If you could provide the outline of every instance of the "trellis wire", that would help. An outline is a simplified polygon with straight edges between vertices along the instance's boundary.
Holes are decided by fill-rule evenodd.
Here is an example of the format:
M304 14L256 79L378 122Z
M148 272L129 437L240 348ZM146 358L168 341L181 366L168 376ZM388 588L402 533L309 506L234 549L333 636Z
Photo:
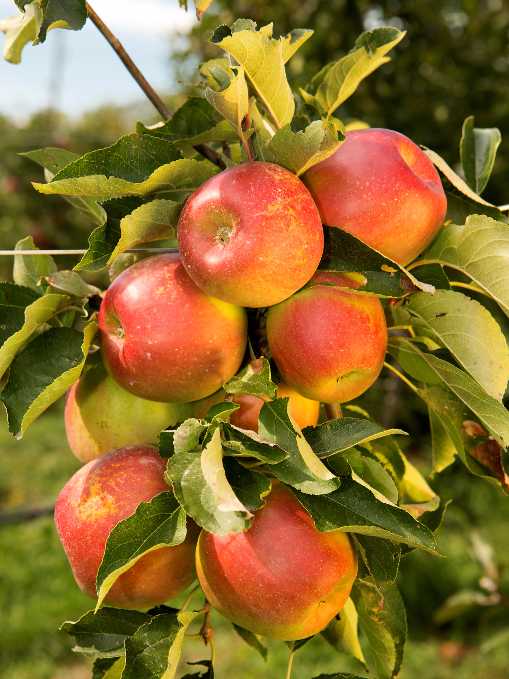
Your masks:
M61 255L74 256L80 256L85 254L89 250L85 249L74 249L62 250L42 249L40 250L0 250L0 256L14 256L18 255L29 256L39 256L44 255L57 256ZM177 253L179 252L178 248L133 248L125 250L122 254L126 253L131 254L142 254L147 253L151 254L172 253Z

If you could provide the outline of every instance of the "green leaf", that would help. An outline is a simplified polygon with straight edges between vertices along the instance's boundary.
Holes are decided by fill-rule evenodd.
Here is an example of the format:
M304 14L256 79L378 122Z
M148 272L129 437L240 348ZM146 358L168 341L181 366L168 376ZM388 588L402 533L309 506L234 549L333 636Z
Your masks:
M320 674L312 679L366 679L366 677L358 675L354 675L350 673L346 673L340 672L342 673L326 674Z
M385 55L403 39L406 33L392 27L381 27L363 33L357 40L352 51L337 61L330 64L321 70L313 80L311 84L311 93L301 89L301 94L308 105L312 105L328 117L332 116L336 109L346 101L357 89L360 83L374 71L391 59Z
M80 176L69 178L59 178L62 173L58 173L53 181L47 184L33 183L34 187L41 193L48 195L85 196L101 202L126 196L144 196L157 192L169 196L173 195L178 197L183 194L191 192L209 178L218 172L218 168L206 160L200 161L193 159L179 159L159 166L144 180L138 182L126 180L115 176L97 175ZM62 172L68 171L66 167Z
M251 512L255 512L263 506L265 497L267 497L271 490L271 482L268 477L253 470L248 469L240 464L234 458L230 457L224 459L224 465L227 481L231 486L235 494L243 505Z
M244 70L246 76L254 90L262 102L276 126L280 128L290 123L293 117L295 106L293 95L287 80L285 69L285 61L289 50L287 38L273 39L271 26L255 30L240 30L233 32L229 29L222 27L216 31L212 38L212 42L232 56Z
M13 64L20 64L23 50L29 42L35 44L41 28L43 18L43 14L38 0L25 5L24 12L0 21L0 33L5 33L5 38L3 52L3 56L5 60Z
M42 292L45 287L40 285L41 279L55 272L57 267L52 257L45 255L14 255L13 280L17 285L24 286L31 288L37 292ZM16 242L15 250L38 250L33 241L32 236L28 236Z
M226 383L223 388L227 394L249 394L272 399L276 398L277 385L272 381L270 363L265 357L256 360L255 365L251 362L243 369Z
M38 38L40 42L45 42L47 31L53 28L64 28L74 30L80 30L85 24L87 17L86 0L42 0L41 5L44 17Z
M363 277L359 290L363 292L371 292L383 297L401 297L416 289L420 289L425 292L434 292L434 286L419 281L410 272L400 265L388 259L353 236L338 228L324 226L325 242L324 253L319 268L323 270L344 273L359 272Z
M306 172L309 168L332 155L339 148L344 137L342 131L338 129L335 123L331 121L319 121L313 122L303 130L294 132L288 124L276 132L270 141L265 151L265 160L274 162L285 167L299 176Z
M252 515L235 494L227 479L223 464L223 452L221 441L220 428L216 427L211 438L203 449L196 440L197 429L185 437L186 442L183 446L180 440L180 429L185 425L189 431L189 425L185 423L176 431L174 438L175 452L168 462L167 475L172 485L176 496L182 506L198 525L210 532L220 535L247 530L249 526Z
M206 667L205 671L191 674L187 673L180 678L183 679L214 679L214 671L213 666L211 660L198 660L200 661L189 662L185 663L190 666L197 666Z
M340 475L344 469L345 461L352 471L370 487L374 489L391 502L397 505L399 494L398 488L390 473L383 467L381 463L358 450L353 449L341 455L335 456L328 459L328 466Z
M395 582L398 574L401 555L401 549L400 545L384 539L363 535L356 535L354 539L360 559L360 570L359 577L364 578L368 577L372 578L375 583L380 583Z
M57 173L69 164L79 158L79 155L58 147L48 147L19 154L26 157L39 165L45 169L45 177L47 181L51 181L56 173ZM106 213L102 206L95 201L88 198L76 197L65 197L65 200L74 207L82 212L98 226L102 226L106 220Z
M239 138L244 139L244 122L249 110L249 97L247 84L243 67L231 67L227 59L212 59L200 66L200 74L205 78L207 85L204 90L204 95L209 105L219 113L234 129Z
M246 629L238 626L234 624L232 624L235 631L248 645L259 653L264 660L267 660L268 653L268 649L261 641L258 636Z
M468 184L478 195L482 193L491 175L496 157L497 150L501 142L501 134L499 128L474 128L474 116L468 116L463 123L460 145L460 156L465 177Z
M472 214L484 214L503 222L507 222L508 218L496 207L475 193L461 177L457 175L451 167L435 152L425 147L421 147L425 153L438 170L442 178L442 182L447 195L448 204L447 213L447 220L458 223L462 221Z
M429 353L423 352L408 340L400 339L394 346L395 352L398 357L408 354L415 360L419 361L447 388L470 410L475 414L488 430L501 444L505 448L509 446L509 413L503 405L486 392L465 372L453 365Z
M288 398L284 398L265 403L262 407L259 418L259 433L261 438L275 444L288 454L288 458L277 464L271 465L271 472L280 480L306 493L319 494L331 492L339 486L339 481L316 455L302 433L293 423L288 414Z
M140 504L134 514L120 522L113 528L107 540L102 561L98 570L96 581L98 596L96 611L99 610L106 596L119 577L131 568L145 555L161 548L180 544L186 539L186 515L174 496L171 492L162 492L149 501Z
M467 372L494 398L501 400L505 392L509 378L509 348L500 327L487 309L478 302L457 291L449 290L437 290L433 296L420 293L412 295L406 308L410 311L433 337L446 347Z
M417 521L406 511L394 505L374 491L351 476L342 476L341 487L333 492L325 495L313 496L296 491L297 499L311 515L319 531L339 530L387 539L431 552L436 552L436 545L433 535L427 528Z
M62 270L49 275L45 278L50 287L71 296L83 299L101 295L101 289L87 283L76 271Z
M156 615L138 629L125 643L126 653L125 668L122 674L122 679L174 679L180 658L183 639L188 627L200 613L196 612L180 612L169 609L169 611Z
M112 263L114 259L123 252L140 244L159 240L176 238L176 225L181 205L171 200L157 199L144 204L139 207L120 221L120 238L108 261L108 265Z
M120 238L120 225L113 221L107 221L104 225L96 227L90 234L88 241L88 248L86 252L78 263L74 268L75 271L88 270L100 270L106 266Z
M354 447L383 437L395 435L406 435L405 431L398 429L386 429L374 422L365 418L344 417L340 419L327 421L315 427L308 427L303 430L303 434L313 450L321 458L326 458Z
M80 376L96 327L94 323L89 323L83 333L67 328L53 328L41 334L28 344L15 358L11 365L8 382L1 395L1 399L6 406L10 432L20 438L33 421L39 417L51 404L58 400Z
M345 652L351 655L364 664L364 658L358 635L358 615L354 604L351 598L348 598L343 608L335 619L330 623L326 629L322 631L322 635L336 650Z
M248 430L244 430L234 426L229 423L225 423L222 428L223 430L223 444L225 455L232 455L236 457L242 457L253 458L267 464L275 464L281 462L289 457L289 454L277 446L276 444L265 441L256 433Z
M147 622L151 618L148 614L132 610L127 610L105 607L98 612L88 611L76 621L66 621L61 625L60 630L72 636L75 642L74 651L87 654L100 654L101 656L118 655L123 651L123 646L126 639L134 634L139 627Z
M423 256L427 260L455 269L468 277L482 290L497 302L505 314L509 316L509 274L505 273L509 271L509 231L506 224L483 215L471 215L464 225L450 225L443 229L430 247Z
M394 584L386 583L381 591L373 582L357 580L352 591L352 597L356 606L359 619L359 626L361 633L361 643L365 659L369 672L379 679L391 679L399 674L402 661L407 632L407 622L404 604L398 589Z
M1 314L0 335L0 378L1 379L16 355L25 345L37 330L41 328L69 299L66 295L56 294L47 294L41 297L34 296L34 300L25 306L27 298L27 288L18 287L8 283L0 283L0 310Z
M116 663L120 664L121 659L117 657L107 658L102 658L100 657L95 659L92 669L92 679L104 679L108 674L108 670L114 671L113 667ZM111 678L111 672L110 675Z

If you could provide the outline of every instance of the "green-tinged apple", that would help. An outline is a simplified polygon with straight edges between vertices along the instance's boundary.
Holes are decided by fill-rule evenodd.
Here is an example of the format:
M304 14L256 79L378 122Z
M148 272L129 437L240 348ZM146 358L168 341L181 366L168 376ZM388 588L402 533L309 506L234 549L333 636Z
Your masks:
M265 505L256 513L251 527L245 532L219 536L202 531L199 538L196 553L197 575L208 601L232 622L255 633L277 639L292 640L309 637L321 631L342 608L348 598L357 573L356 557L347 534L339 531L321 532L317 530L310 516L287 487L275 483Z
M161 430L174 425L193 415L193 408L188 404L178 404L154 402L136 396L122 388L107 372L101 362L97 362L87 370L68 392L65 408L65 428L69 446L76 457L83 462L87 462L115 449L130 445L156 444Z
M161 492L170 490L164 480L165 462L153 447L134 446L120 449L87 464L72 476L58 496L55 508L55 520L59 536L71 566L76 581L82 591L96 598L96 577L104 552L105 545L111 531L117 523L133 514L141 502L150 500ZM183 591L194 580L194 551L197 535L197 526L188 520L188 535L182 544L171 547L163 547L145 555L130 569L120 576L111 589L105 600L108 604L128 608L144 608L162 603Z
M425 153L409 138L393 130L372 128L347 132L345 141L333 155L310 168L303 177L318 206L323 223L332 227L338 227L352 234L387 257L401 264L406 264L420 254L431 241L443 223L447 207L446 197L438 173Z
M383 308L377 296L355 290L359 285L357 276L320 272L309 285L287 300L270 309L267 316L267 339L271 355L276 364L284 382L308 398L326 403L350 401L360 395L373 384L382 369L387 345L387 327Z
M122 387L142 398L167 402L187 402L201 399L214 393L237 372L244 355L247 337L246 311L239 307L204 294L189 277L176 254L162 254L141 261L128 268L116 278L106 292L99 313L103 357L111 374Z
M323 253L323 229L317 208L308 190L297 176L278 165L264 162L248 162L226 170L208 180L190 196L181 213L178 226L179 246L183 264L193 280L206 293L235 304L247 307L264 307L278 303L299 289L310 279L317 268Z

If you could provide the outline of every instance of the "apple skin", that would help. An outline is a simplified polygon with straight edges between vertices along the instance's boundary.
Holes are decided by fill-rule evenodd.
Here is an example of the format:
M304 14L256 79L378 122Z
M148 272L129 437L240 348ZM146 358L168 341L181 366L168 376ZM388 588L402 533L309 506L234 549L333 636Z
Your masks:
M204 294L188 276L177 254L162 254L141 261L128 268L117 277L105 293L99 314L103 358L114 379L125 389L142 398L164 402L191 402L208 396L216 391L237 372L244 355L247 338L247 320L245 310Z
M308 426L314 426L318 423L320 408L320 402L306 398L290 387L284 384L278 384L276 398L289 398L288 410L290 415L297 425L302 429ZM249 394L237 394L230 397L233 402L239 404L240 408L232 413L230 417L230 423L238 427L258 432L258 420L261 409L265 401L263 398Z
M70 389L67 396L64 416L67 441L74 455L81 461L86 463L115 449L130 445L144 445L157 443L159 432L167 427L172 426L192 416L193 412L189 404L160 403L139 398L119 386L115 380L109 375L102 364L98 362L89 369Z
M209 602L232 622L253 632L276 639L291 640L305 638L321 631L344 606L357 573L357 560L347 534L339 531L319 532L308 514L289 489L279 484L274 484L264 507L257 512L251 526L246 532L220 536L201 531L196 551L196 566L199 581Z
M182 261L188 273L198 286L208 294L244 307L263 307L275 304L290 296L310 279L317 268L323 253L324 237L319 213L310 193L296 175L275 164L255 161L245 163L226 170L208 180L189 197L181 213L178 226L178 237Z
M103 556L106 541L111 531L117 523L133 514L142 501L148 501L158 494L169 489L163 478L165 462L153 447L132 446L120 449L87 464L77 471L66 484L57 498L55 509L55 519L57 530L77 583L82 591L96 599L95 579ZM182 544L172 547L164 547L145 555L113 585L105 600L110 605L128 608L144 608L163 603L183 591L194 579L194 552L197 535L197 526L188 520L188 535Z
M343 274L336 275L337 285L333 285L335 274L328 272L322 276L321 272L311 284L287 300L270 309L267 315L267 338L270 351L284 382L308 398L326 403L345 402L356 398L374 383L382 369L387 346L387 325L382 305L376 296L349 289L349 277ZM358 286L354 279L352 287Z
M431 162L419 147L406 136L388 129L374 128L347 132L345 141L333 155L310 168L303 177L317 204L324 224L345 230L395 262L406 264L420 254L431 241L443 223L447 208L447 201L438 173Z

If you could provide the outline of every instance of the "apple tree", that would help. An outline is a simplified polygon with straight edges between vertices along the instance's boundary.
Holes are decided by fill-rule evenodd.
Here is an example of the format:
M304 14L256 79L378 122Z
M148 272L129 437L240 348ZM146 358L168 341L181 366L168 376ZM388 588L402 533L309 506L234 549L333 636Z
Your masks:
M436 538L446 507L433 489L433 478L459 458L471 473L508 491L509 415L504 403L509 373L507 336L509 232L505 213L482 198L501 138L498 130L476 128L472 116L464 121L459 152L461 177L440 156L395 131L369 128L369 121L342 120L342 108L365 78L388 61L405 36L393 26L361 33L347 54L321 68L304 88L292 89L285 66L314 31L300 28L278 38L275 27L243 19L216 28L210 39L216 55L198 68L199 89L172 115L107 26L86 2L18 1L19 15L2 22L5 58L17 63L27 42L42 43L52 28L81 29L88 17L108 40L163 119L153 127L139 126L110 146L79 155L65 148L41 148L25 155L44 169L44 181L33 183L37 193L63 197L88 216L89 243L73 270L59 270L57 261L24 237L14 251L13 283L1 282L0 377L10 433L19 438L44 411L68 391L65 414L69 446L84 465L68 482L56 500L55 523L78 586L96 600L93 609L61 628L75 640L75 650L92 656L94 679L214 677L215 653L211 609L218 609L232 624L232 632L264 656L266 636L289 644L288 678L297 649L316 634L357 658L360 676L388 679L399 675L408 625L397 581L399 562L414 549L439 557ZM396 376L428 409L432 457L427 479L403 452L412 433L380 425L356 400L377 381L382 369ZM198 637L205 643L203 661L181 665L186 639ZM104 290L87 283L85 272L106 271L111 284ZM211 3L196 2L198 14Z

